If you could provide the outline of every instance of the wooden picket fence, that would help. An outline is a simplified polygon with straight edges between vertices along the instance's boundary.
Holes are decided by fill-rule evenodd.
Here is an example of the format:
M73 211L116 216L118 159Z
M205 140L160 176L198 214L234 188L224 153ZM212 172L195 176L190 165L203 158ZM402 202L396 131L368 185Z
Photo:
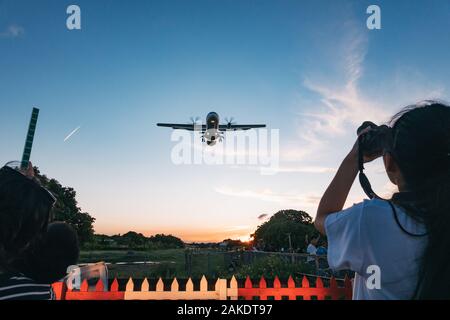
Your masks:
M57 300L236 300L240 299L251 300L255 299L264 300L271 299L278 300L286 299L291 300L309 300L314 299L321 300L330 299L334 300L341 299L352 299L352 284L349 278L345 278L343 287L338 286L336 279L331 278L329 286L325 287L321 278L317 277L314 286L310 286L309 278L303 277L300 286L296 286L294 279L290 276L287 282L287 286L282 286L281 281L276 276L272 287L268 287L266 279L262 277L256 287L248 276L243 287L239 287L238 282L234 276L229 280L219 278L215 283L213 290L209 290L207 279L203 276L200 282L199 290L194 290L194 283L190 277L187 282L184 290L180 290L178 281L175 277L171 282L170 290L164 290L164 283L161 278L157 281L155 290L149 290L149 283L147 278L140 282L140 286L136 286L132 278L128 280L124 291L119 290L118 280L114 279L108 291L104 291L104 283L100 280L91 289L85 279L81 285L80 290L69 290L63 282L54 283L53 287Z
M253 300L255 296L262 300L267 300L270 296L275 300L280 300L284 298L288 300L298 300L296 299L309 300L314 299L319 300L323 300L327 299L334 300L342 299L349 300L352 298L352 283L348 277L344 278L344 287L339 287L335 278L331 278L329 286L325 287L321 278L317 276L316 282L314 287L311 287L308 278L304 275L300 287L297 287L293 278L290 276L287 282L287 287L283 287L278 277L275 277L273 283L273 287L267 287L267 281L262 277L259 282L259 284L256 288L248 276L243 287L238 289L238 295L246 300Z

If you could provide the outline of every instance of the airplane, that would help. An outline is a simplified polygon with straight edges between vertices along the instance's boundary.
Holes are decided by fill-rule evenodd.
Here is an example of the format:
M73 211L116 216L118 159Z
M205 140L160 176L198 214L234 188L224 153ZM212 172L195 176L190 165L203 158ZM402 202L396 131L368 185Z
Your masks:
M192 131L201 131L202 135L202 142L206 142L208 146L212 146L216 144L217 141L221 142L223 138L223 132L230 131L244 130L248 130L254 128L263 128L267 126L264 124L252 124L238 125L233 122L233 118L229 119L225 119L227 124L220 124L220 119L218 113L214 112L209 112L206 117L206 124L198 124L199 117L190 119L192 123L188 124L159 123L157 123L157 126L164 127L169 127L173 129L180 129Z

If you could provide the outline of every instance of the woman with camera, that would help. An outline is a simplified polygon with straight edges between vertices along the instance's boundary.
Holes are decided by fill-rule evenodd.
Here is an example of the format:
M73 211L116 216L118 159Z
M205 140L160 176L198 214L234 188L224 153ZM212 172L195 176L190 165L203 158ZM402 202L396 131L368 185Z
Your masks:
M324 194L319 204L315 223L316 228L328 238L328 263L333 270L349 269L355 271L353 299L450 299L450 107L441 103L431 101L405 108L391 119L389 126L378 127L372 124L360 131L358 139L349 154L345 157L334 178ZM371 189L367 179L362 172L363 163L382 157L387 175L392 183L396 184L399 190L389 201L378 198ZM343 211L344 204L359 170L360 182L371 200L366 200Z

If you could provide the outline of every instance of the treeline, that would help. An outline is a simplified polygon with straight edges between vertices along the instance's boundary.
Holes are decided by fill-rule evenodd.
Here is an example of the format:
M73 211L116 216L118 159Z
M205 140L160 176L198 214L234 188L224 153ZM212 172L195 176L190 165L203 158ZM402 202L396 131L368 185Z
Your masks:
M184 248L185 244L181 239L172 235L158 234L148 237L144 236L142 233L138 233L133 231L130 231L122 235L119 234L110 236L101 234L97 234L93 235L92 240L84 244L84 249L91 250L145 250L168 249Z
M188 244L187 247L191 248L192 249L212 249L224 251L227 251L242 250L251 248L252 244L251 242L244 242L240 240L236 240L230 239L229 238L219 242L193 242Z

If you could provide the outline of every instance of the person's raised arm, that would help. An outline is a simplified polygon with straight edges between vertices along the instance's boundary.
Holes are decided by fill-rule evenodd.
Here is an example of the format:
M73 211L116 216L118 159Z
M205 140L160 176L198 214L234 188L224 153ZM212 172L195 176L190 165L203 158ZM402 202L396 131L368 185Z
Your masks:
M352 149L342 162L335 176L320 200L314 224L315 228L321 233L325 235L326 234L325 227L325 220L328 215L342 210L358 171L358 139ZM382 154L369 157L363 156L364 162L369 162L379 157ZM360 135L370 130L369 127L361 131Z
M335 176L320 200L314 224L315 228L321 233L326 235L324 223L327 216L332 213L337 212L342 210L352 185L356 177L358 170L358 157L357 152L354 147L351 152L347 155L341 164Z

